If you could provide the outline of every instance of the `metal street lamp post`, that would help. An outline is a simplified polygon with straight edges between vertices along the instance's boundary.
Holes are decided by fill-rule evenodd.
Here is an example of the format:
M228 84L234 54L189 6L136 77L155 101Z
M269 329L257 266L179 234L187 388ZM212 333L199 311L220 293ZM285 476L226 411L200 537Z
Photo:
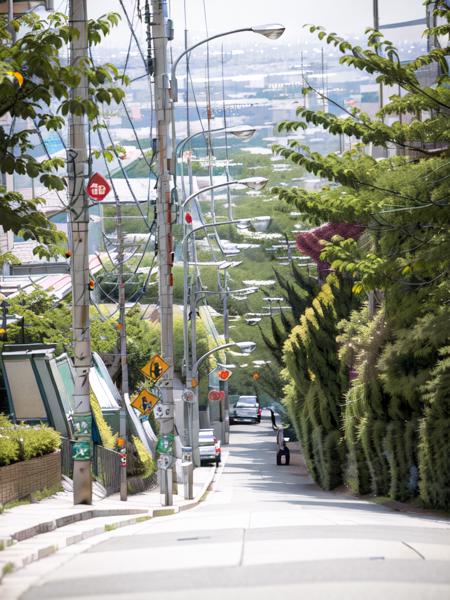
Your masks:
M184 318L183 329L184 343L186 388L189 390L194 390L193 401L193 408L191 417L192 423L189 436L193 451L193 460L195 467L200 465L198 446L198 421L199 417L198 408L198 395L197 378L193 376L194 370L194 365L199 362L193 359L191 363L189 344L188 311L188 304L191 308L191 324L192 332L191 340L192 354L195 359L195 354L194 349L196 344L195 329L196 310L195 301L195 291L191 290L189 294L187 275L188 271L188 249L190 240L198 232L208 228L245 222L249 222L249 219L236 219L204 224L190 230L184 237L182 241L182 252L185 278L184 293Z
M241 32L252 32L260 34L269 39L276 40L285 32L285 26L278 24L270 24L268 25L264 25L237 29L224 32L214 35L204 39L188 48L181 53L174 62L171 71L171 84L172 102L178 102L178 86L176 78L176 70L179 63L182 58L187 55L196 48L215 39Z
M229 348L236 347L244 354L249 355L254 351L256 344L250 341L243 342L229 342L218 346L207 352L203 355L193 364L192 371L192 378L198 381L199 373L198 373L201 363L213 353ZM190 434L190 445L193 451L193 456L199 452L198 447L198 384L194 389L194 411L191 411L189 417L188 429Z
M184 247L184 240L190 240L189 236L197 230L201 230L204 226L199 227L201 228L193 229L183 238L182 246L183 250L182 254L183 258L183 275L184 279L183 284L183 330L184 352L184 363L187 379L188 375L189 351L188 315L189 297L189 265L188 246ZM254 189L256 185L260 189L267 183L267 179L262 177L249 178L227 182L208 187L189 196L183 203L181 207L183 211L190 202L196 197L205 192L222 187L237 184L245 185ZM229 220L229 222L243 223L249 220ZM192 324L195 319L195 314L191 308ZM207 224L210 227L215 225L215 223ZM194 335L192 347L195 343L195 337Z
M285 26L278 24L263 25L237 29L224 32L208 37L193 45L187 48L177 57L172 66L171 72L170 89L171 96L172 130L172 143L175 154L172 158L172 172L176 173L176 127L174 109L174 105L178 100L178 85L176 77L177 66L184 57L188 57L190 53L196 48L213 40L237 33L246 32L251 32L256 33L273 40L277 39L285 32ZM187 46L187 37L184 42Z
M191 134L176 144L174 138L172 154L172 169L175 193L177 190L177 169L178 161L181 156L185 146L196 137L203 135L209 135L221 132L232 135L242 141L248 141L255 134L256 130L255 128L247 126L236 126L232 127L222 127L209 130L204 130ZM185 190L183 166L183 161L182 163L181 180L183 196L183 201L185 198Z

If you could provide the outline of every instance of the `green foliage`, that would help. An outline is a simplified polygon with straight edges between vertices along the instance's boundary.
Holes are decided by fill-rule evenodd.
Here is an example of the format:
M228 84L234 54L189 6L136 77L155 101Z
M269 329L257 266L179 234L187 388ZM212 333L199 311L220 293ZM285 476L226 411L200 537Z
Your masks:
M300 440L312 475L326 490L341 484L342 474L344 449L340 439L340 430L342 422L341 408L343 396L347 388L345 372L339 362L337 340L337 322L349 313L351 306L351 292L349 283L338 279L335 275L330 275L318 294L300 318L300 324L293 329L284 346L284 359L287 369L285 375L294 381L285 389L286 395L284 401Z
M56 353L62 353L70 346L71 334L71 317L69 304L63 303L56 303L49 293L38 288L30 293L21 292L9 300L9 312L18 315L23 318L24 330L24 340L22 340L22 328L20 322L13 323L8 328L8 343L14 343L24 342L28 343L45 343L56 344Z
M142 319L142 311L137 306L127 311L126 317L127 355L128 368L129 370L129 385L131 393L135 392L143 382L144 378L140 370L148 361L151 356L159 352L160 344L159 336L160 332L159 324L153 323Z
M90 395L90 403L91 409L95 423L98 429L101 441L102 446L108 449L115 449L116 445L117 435L112 432L111 428L104 418L100 405L94 393L91 390Z
M147 450L139 437L132 435L132 442L127 445L127 476L138 476L144 478L150 477L156 471L156 465L151 455Z
M390 471L390 478L389 497L398 500L405 501L417 496L418 484L417 449L418 433L418 424L417 420L413 419L408 421L402 421L394 420L390 421L387 429L385 443L386 453Z
M343 434L346 447L346 454L343 477L345 485L353 492L359 494L367 494L370 490L370 478L363 447L361 441L357 424L359 421L359 406L362 400L364 403L365 398L360 398L361 394L364 394L365 388L361 385L357 386L353 385L346 394L343 417Z
M53 452L59 448L60 444L60 434L51 428L45 425L38 425L32 426L23 424L17 425L11 424L4 415L0 415L0 466L4 466L15 462L27 460Z
M341 321L338 326L340 333L337 339L340 345L339 358L357 376L346 395L343 422L344 439L347 452L345 474L345 482L352 489L360 493L370 492L374 495L387 495L389 488L389 464L386 459L385 446L385 439L389 406L389 397L383 392L379 379L379 374L377 366L380 350L385 343L388 335L384 313L380 310L371 321L367 305L363 305L360 309L353 311L347 320Z
M450 508L450 441L449 437L450 425L450 405L449 400L450 378L450 345L441 349L439 358L429 380L424 387L424 394L425 408L419 427L419 467L420 477L419 486L421 499L427 504L447 510Z
M273 148L282 157L331 182L319 192L283 187L274 190L281 199L307 217L311 224L346 223L360 226L365 232L356 240L336 236L324 246L320 259L329 263L332 269L353 280L353 292L361 297L372 291L375 310L370 315L366 305L354 312L333 331L322 322L315 305L307 309L285 344L284 356L291 380L285 390L285 401L301 438L308 466L320 484L330 485L323 465L330 462L323 452L327 445L323 430L339 426L345 447L344 481L354 491L405 500L413 498L419 485L421 498L431 506L449 508L449 394L450 284L450 205L448 199L449 158L448 154L450 94L448 64L449 48L436 48L414 60L401 62L396 47L376 30L367 30L367 48L362 48L320 27L308 26L319 39L338 48L341 63L376 77L376 82L402 89L402 95L393 95L373 119L359 110L342 107L343 117L298 107L297 120L280 123L279 129L291 134L310 125L319 126L332 135L350 136L359 142L348 152L323 156L294 140ZM339 344L340 367L335 364L334 373L348 369L353 377L340 412L329 400L339 388L337 378L327 375L331 354L323 336L325 332ZM450 7L442 0L433 3L433 11L444 23L427 31L425 35L447 34L450 27ZM368 144L378 148L397 147L398 156L378 160L366 154ZM421 84L419 70L429 66L440 68L436 84L429 88ZM337 456L340 442L333 438L329 443ZM305 94L315 91L308 83ZM321 354L315 352L314 344L321 348Z
M70 27L66 16L57 12L48 15L46 19L41 19L34 13L13 20L13 26L17 31L23 26L26 31L13 41L6 16L0 17L0 117L9 116L17 126L10 128L0 128L0 171L11 174L16 173L38 179L47 188L53 190L65 190L66 181L59 171L66 165L60 157L39 161L32 155L34 129L27 124L31 121L38 127L51 131L62 131L68 114L85 115L91 120L99 114L99 103L121 102L125 92L117 84L127 83L114 65L108 64L97 67L88 59L78 61L76 65L68 65L64 49L79 33L77 29ZM42 198L25 199L18 192L8 192L1 186L0 191L0 224L3 229L37 242L37 247L32 251L42 257L48 257L62 253L65 238L38 208L46 201ZM89 44L97 44L118 22L118 16L112 13L94 21L89 21L88 28ZM87 78L90 96L87 100L71 97L71 91L85 74ZM12 77L11 72L19 74Z
M276 280L284 297L292 312L292 319L296 324L301 316L312 301L314 297L319 291L319 287L315 279L308 274L305 274L292 262L286 275L279 269L273 269ZM281 324L273 315L270 319L271 336L267 335L260 324L259 328L264 342L266 346L271 352L278 365L282 367L283 361L283 346L292 328L291 318L290 320L282 310L280 316Z
M19 444L17 440L13 439L5 433L3 427L0 430L0 466L4 466L16 462L20 461L20 449Z

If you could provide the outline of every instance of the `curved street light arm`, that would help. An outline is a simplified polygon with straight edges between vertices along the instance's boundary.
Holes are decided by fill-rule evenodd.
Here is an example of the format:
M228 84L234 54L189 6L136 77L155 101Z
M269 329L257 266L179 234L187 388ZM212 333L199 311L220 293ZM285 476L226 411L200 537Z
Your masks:
M216 128L209 130L202 130L194 133L188 136L179 142L176 146L176 150L175 154L179 157L185 145L189 142L194 138L201 135L214 133L224 131L227 127L219 127L221 128Z
M193 50L198 47L215 39L229 35L242 32L253 31L253 27L247 27L220 33L209 37L204 39L188 48L180 54L174 62L172 66L171 73L171 93L173 102L178 102L178 88L176 78L176 70L179 63L182 58L188 54Z
M234 342L230 342L230 343L223 344L218 346L207 352L197 360L193 367L192 374L193 372L193 377L197 377L198 371L198 369L201 363L209 356L214 353L227 348L232 347L238 345Z
M193 199L198 196L204 193L221 187L225 187L241 183L238 180L233 180L231 181L223 182L206 187L188 196L181 206L183 210L187 204ZM241 184L244 185L246 184Z
M183 259L186 255L187 244L191 236L204 229L224 225L234 224L241 223L244 221L248 221L248 219L232 219L234 220L229 220L217 222L207 223L198 227L194 228L186 234L182 241Z

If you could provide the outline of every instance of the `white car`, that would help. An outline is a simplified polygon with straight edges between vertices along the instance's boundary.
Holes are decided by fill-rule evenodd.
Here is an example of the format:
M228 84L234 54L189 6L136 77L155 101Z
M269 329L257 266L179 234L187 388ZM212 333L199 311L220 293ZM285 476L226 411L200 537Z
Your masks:
M259 423L261 420L261 408L259 404L257 396L239 396L238 402L234 405L230 411L230 424L239 422L246 423Z
M214 430L212 429L199 429L199 446L200 460L201 464L214 463L218 466L221 461L221 450L220 441L214 435Z

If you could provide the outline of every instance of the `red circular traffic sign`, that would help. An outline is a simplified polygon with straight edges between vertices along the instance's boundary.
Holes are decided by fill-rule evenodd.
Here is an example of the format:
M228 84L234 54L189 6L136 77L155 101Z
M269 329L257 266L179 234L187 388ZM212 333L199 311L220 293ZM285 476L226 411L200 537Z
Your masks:
M226 381L231 377L232 373L230 370L226 369L221 369L217 374L218 378L222 381Z
M89 197L95 201L101 201L108 195L111 190L111 188L107 180L99 173L94 173L90 179L87 186L86 191Z

